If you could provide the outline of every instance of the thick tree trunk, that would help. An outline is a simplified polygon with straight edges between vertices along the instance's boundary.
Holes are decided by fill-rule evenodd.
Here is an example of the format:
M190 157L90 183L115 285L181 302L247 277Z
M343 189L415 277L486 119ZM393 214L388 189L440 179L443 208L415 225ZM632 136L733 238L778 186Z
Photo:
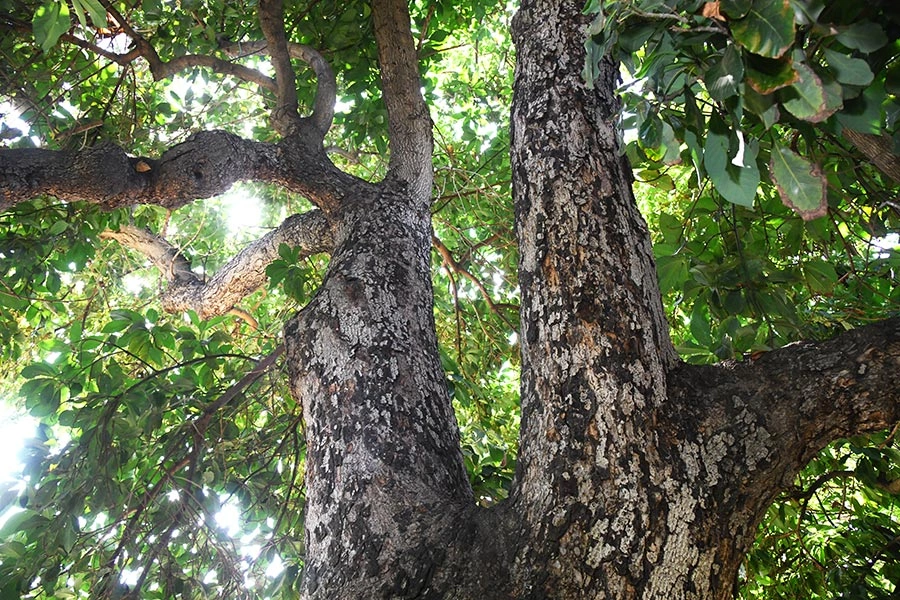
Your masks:
M821 446L838 437L886 427L900 419L900 317L826 343L793 345L749 363L696 368L678 363L667 333L647 231L632 197L630 171L616 144L616 65L605 63L595 86L583 81L585 26L581 0L524 0L513 30L518 53L513 111L512 161L522 300L522 425L518 469L509 502L488 511L476 507L463 465L458 431L437 352L430 267L431 133L420 86L405 0L373 0L372 5L391 139L390 172L381 184L364 183L334 168L321 146L333 92L323 92L311 119L300 118L293 96L289 46L277 18L263 26L277 69L277 124L284 137L277 145L253 143L222 132L200 132L156 161L132 158L111 145L76 153L16 149L0 153L0 210L41 193L114 207L141 200L172 208L222 191L241 177L269 181L306 195L323 211L293 218L239 255L209 282L201 283L166 241L132 227L105 234L147 254L170 281L169 308L218 315L261 281L263 266L283 240L302 245L305 253L333 247L328 274L314 298L284 329L292 392L303 404L306 427L306 552L303 597L348 600L380 598L488 599L715 599L732 597L740 564L767 506ZM280 16L280 1L259 3L268 17ZM333 84L323 60L316 72Z
M431 231L427 204L415 204L401 186L362 187L342 213L328 275L312 302L284 329L293 388L304 407L307 441L307 555L305 589L309 597L335 598L390 597L421 588L438 548L422 542L444 535L452 517L447 505L462 507L471 503L454 417L436 351L429 259Z
M517 66L512 115L512 160L522 296L522 423L520 457L508 518L518 520L519 533L510 589L516 598L725 599L734 595L740 563L755 538L756 527L776 493L791 485L794 475L824 444L845 434L889 426L897 417L899 320L843 338L832 345L788 348L750 365L701 369L678 364L667 336L647 231L633 201L629 166L620 158L616 138L616 65L605 62L593 87L581 78L587 22L580 1L525 0L514 22Z

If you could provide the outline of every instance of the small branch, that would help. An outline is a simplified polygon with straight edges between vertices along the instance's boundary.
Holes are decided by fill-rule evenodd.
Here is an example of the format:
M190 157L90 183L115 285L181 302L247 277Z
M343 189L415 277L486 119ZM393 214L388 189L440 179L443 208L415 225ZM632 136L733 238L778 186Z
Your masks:
M336 99L336 81L333 69L319 52L309 46L288 42L287 47L291 58L302 60L308 64L316 74L317 82L317 90L311 119L319 132L323 135L329 130L333 122ZM241 42L226 42L222 41L219 48L228 56L235 58L262 53L269 54L267 41Z
M282 0L260 0L258 4L258 13L261 29L268 43L269 53L276 75L276 106L272 115L272 122L276 131L283 136L289 135L297 126L299 121L298 104L295 75L290 59L284 27Z
M147 60L154 81L171 77L181 71L191 67L200 66L209 68L216 72L254 83L270 91L276 91L276 84L272 79L253 69L206 55L189 55L181 56L167 62L162 60L153 46L140 34L130 24L108 0L99 0L107 12L133 41L135 48L125 55L119 55L93 47L89 49L121 65L128 64L140 56ZM72 41L83 47L85 45Z
M205 406L201 415L191 423L193 429L201 435L205 432L211 419L214 414L229 404L236 398L250 385L260 378L275 362L284 352L284 344L280 343L273 351L263 358L247 373L237 382L232 385L215 401Z
M100 236L106 239L113 239L147 257L166 279L168 287L160 299L164 310L173 313L193 310L203 319L229 313L245 320L254 328L256 320L245 311L234 307L244 298L266 283L265 269L278 255L279 246L283 243L301 248L301 256L330 251L333 245L331 229L322 211L314 211L289 217L280 226L246 247L213 275L206 283L192 272L185 257L165 239L148 231L130 226L124 226L118 231L105 231Z
M145 256L160 272L170 284L178 282L200 282L199 278L192 272L190 263L180 251L171 245L163 238L154 234L148 230L126 225L121 227L119 231L106 230L100 233L100 239L111 239Z
M511 323L501 311L499 306L495 304L487 290L481 281L475 276L455 261L450 251L438 237L432 236L432 243L441 255L443 262L448 269L469 279L477 288L491 311L499 317L511 330L515 331L516 327Z

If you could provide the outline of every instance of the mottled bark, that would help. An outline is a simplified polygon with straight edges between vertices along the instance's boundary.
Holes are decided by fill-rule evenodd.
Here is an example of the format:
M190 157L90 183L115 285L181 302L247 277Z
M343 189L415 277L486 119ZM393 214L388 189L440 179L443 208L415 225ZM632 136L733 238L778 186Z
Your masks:
M595 90L588 87L580 75L584 62L583 42L588 18L582 15L580 2L525 2L514 23L517 65L512 121L513 182L520 256L519 276L522 293L522 426L519 465L513 498L523 521L523 539L517 558L516 594L521 597L546 598L626 597L626 590L640 598L657 587L651 565L665 560L669 574L686 571L688 557L660 554L667 534L666 520L657 516L670 470L653 436L654 414L666 401L666 370L676 359L667 335L647 231L631 195L629 167L616 151L617 103L612 93L617 67L607 62Z
M798 470L824 445L836 438L889 425L898 418L900 336L898 320L846 335L826 345L794 345L749 364L696 368L678 364L666 335L646 229L631 197L629 170L617 153L614 90L618 67L606 62L593 90L581 78L586 18L580 14L582 2L525 1L513 25L518 57L513 108L512 160L522 294L522 422L520 458L508 518L521 521L511 587L516 598L723 599L733 597L739 565L754 538L757 526L774 495L790 486Z
M522 423L518 469L510 501L488 511L476 507L464 468L456 423L437 351L430 266L431 129L418 78L405 1L375 0L372 5L391 140L389 173L381 184L365 183L334 168L322 148L325 109L304 120L296 116L283 27L270 21L263 27L275 59L284 137L277 145L250 142L222 132L201 132L156 160L131 158L113 145L72 153L32 150L0 151L0 210L42 193L114 207L141 202L173 207L223 191L240 178L273 182L308 196L323 212L295 218L247 249L205 285L162 239L130 230L107 234L146 253L170 281L169 302L213 315L256 286L280 239L308 242L307 252L333 247L332 260L320 290L283 331L292 393L302 402L306 424L306 558L302 597L349 600L378 598L531 599L727 599L733 594L737 570L768 504L820 447L838 437L884 427L900 419L900 318L846 334L829 343L793 345L746 363L699 368L679 364L668 337L647 231L632 197L630 171L616 144L615 64L606 62L594 87L582 81L586 19L581 0L525 0L514 25L517 65L513 111L512 160L522 302ZM280 2L261 3L269 19L280 13Z
M77 152L38 149L0 149L0 211L44 193L68 201L88 201L109 209L143 203L170 208L178 208L198 199L207 198L223 193L238 181L251 180L276 183L306 196L326 212L335 208L354 179L334 167L326 155L318 132L302 131L275 144L253 142L223 131L204 131L192 135L188 140L169 149L157 159L129 157L121 148L109 143Z

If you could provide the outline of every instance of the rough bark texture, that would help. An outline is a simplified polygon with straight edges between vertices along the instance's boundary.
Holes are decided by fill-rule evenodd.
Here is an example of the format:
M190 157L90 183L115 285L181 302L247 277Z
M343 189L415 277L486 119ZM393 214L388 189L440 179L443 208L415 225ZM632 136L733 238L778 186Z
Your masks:
M510 513L523 520L511 587L518 598L723 599L733 596L738 568L767 506L820 447L841 435L888 426L898 417L898 321L841 338L831 345L790 347L750 364L697 369L677 364L665 331L646 229L631 198L629 170L616 153L614 86L618 68L608 63L593 90L580 77L586 21L579 2L525 1L513 25L518 59L513 107L512 166L521 259L523 372L521 451Z
M427 109L421 96L406 4L400 0L374 0L372 7L391 137L390 169L383 183L367 184L338 170L327 159L321 142L331 114L318 104L311 118L299 118L292 96L289 55L277 1L261 3L270 52L276 59L281 143L259 145L222 132L202 132L141 167L118 147L104 146L76 153L29 150L0 151L0 210L42 193L114 207L142 201L172 208L223 191L239 178L273 182L306 195L323 211L293 218L239 255L204 286L172 247L149 233L128 230L106 234L151 256L169 281L172 306L217 314L256 286L262 266L282 239L312 251L333 247L332 261L320 290L283 331L291 388L304 407L307 444L306 563L302 597L349 600L379 598L686 599L723 600L732 596L738 568L767 505L819 448L835 438L888 426L900 418L900 318L844 335L829 343L793 345L751 362L700 368L679 364L667 334L645 222L635 207L628 164L618 154L616 138L615 64L606 64L594 88L583 82L585 20L581 0L525 0L513 27L518 59L513 110L512 160L522 296L522 423L519 465L510 501L490 511L476 508L463 464L458 431L437 352L430 267L431 132Z
M321 144L321 136L315 131L300 131L276 145L253 142L222 131L199 132L164 153L157 159L129 157L120 147L108 144L75 152L40 149L5 149L0 152L0 211L44 193L68 201L90 201L109 209L144 203L170 208L178 208L198 199L211 197L225 192L236 182L244 180L266 181L283 185L287 189L307 196L326 211L334 208L354 179L339 170L329 161Z
M299 257L304 258L313 254L332 251L333 243L331 227L321 211L315 210L302 214L292 215L277 228L244 248L207 281L196 275L186 257L163 238L148 231L130 226L123 227L119 230L102 232L101 237L115 240L147 257L169 284L160 299L163 309L173 313L195 310L200 318L206 319L227 313L242 299L264 285L267 279L265 268L277 258L280 245L285 244L299 248Z

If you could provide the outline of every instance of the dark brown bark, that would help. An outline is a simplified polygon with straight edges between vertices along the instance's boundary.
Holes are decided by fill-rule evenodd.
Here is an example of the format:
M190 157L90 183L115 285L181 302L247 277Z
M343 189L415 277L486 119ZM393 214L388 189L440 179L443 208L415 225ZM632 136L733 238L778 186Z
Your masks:
M6 210L17 203L45 194L69 201L88 201L109 209L143 203L170 208L178 208L196 200L224 193L236 182L244 180L268 181L304 195L326 212L336 208L354 179L335 168L326 155L318 132L301 131L277 144L253 142L223 131L205 131L194 134L186 141L171 148L156 159L129 157L120 147L106 144L76 152L35 149L0 149L0 210Z

